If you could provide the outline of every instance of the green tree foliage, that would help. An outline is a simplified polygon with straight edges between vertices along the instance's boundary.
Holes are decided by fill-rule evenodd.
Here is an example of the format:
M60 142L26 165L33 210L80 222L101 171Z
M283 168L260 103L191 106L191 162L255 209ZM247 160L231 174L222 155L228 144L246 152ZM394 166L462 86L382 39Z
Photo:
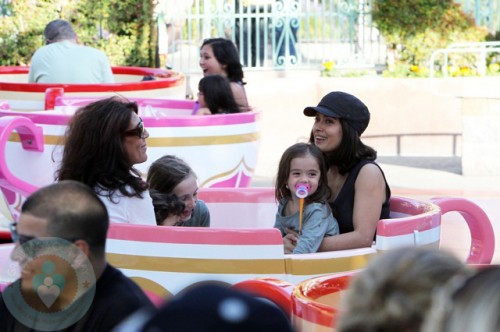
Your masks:
M389 49L394 58L392 63L388 63L389 71L401 71L401 67L406 68L408 75L424 73L429 66L429 62L432 52L437 49L446 47L450 44L457 42L484 41L488 32L485 28L477 27L472 17L463 12L460 5L451 0L374 0L373 20L386 41ZM458 57L455 61L461 61Z
M0 57L1 65L24 65L28 63L34 50L43 45L44 41L43 36L43 30L45 25L48 20L58 17L59 14L63 12L63 8L57 6L57 4L47 1L39 1L17 0L11 2L11 6L12 16L0 16Z
M0 65L28 65L33 53L44 44L43 31L49 21L59 18L67 20L72 23L81 44L98 48L107 54L113 66L137 66L154 67L157 38L155 21L153 15L155 0L14 0L12 4L12 16L0 16Z

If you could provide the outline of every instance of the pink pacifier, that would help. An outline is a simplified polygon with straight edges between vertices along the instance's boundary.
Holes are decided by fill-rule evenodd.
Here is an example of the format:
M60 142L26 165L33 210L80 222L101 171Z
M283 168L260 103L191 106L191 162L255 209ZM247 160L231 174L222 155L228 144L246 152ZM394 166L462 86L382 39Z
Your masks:
M308 184L301 183L297 183L295 187L296 191L295 193L298 198L305 198L309 195L310 187Z

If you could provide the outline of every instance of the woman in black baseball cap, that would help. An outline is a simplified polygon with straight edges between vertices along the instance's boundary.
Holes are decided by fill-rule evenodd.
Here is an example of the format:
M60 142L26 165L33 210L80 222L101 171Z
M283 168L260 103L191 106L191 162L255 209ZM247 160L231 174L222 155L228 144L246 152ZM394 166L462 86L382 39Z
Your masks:
M344 92L336 91L325 95L316 107L306 107L303 112L307 117L316 117L310 136L310 142L318 147L326 156L329 166L329 184L332 194L329 201L334 217L339 221L340 235L326 237L323 241L319 251L328 251L367 247L371 246L375 235L377 223L381 218L389 218L390 207L389 203L391 192L383 172L375 160L377 155L375 150L362 142L360 137L369 124L370 114L366 105L353 95ZM297 238L295 234L287 234L285 241L286 250L292 249Z

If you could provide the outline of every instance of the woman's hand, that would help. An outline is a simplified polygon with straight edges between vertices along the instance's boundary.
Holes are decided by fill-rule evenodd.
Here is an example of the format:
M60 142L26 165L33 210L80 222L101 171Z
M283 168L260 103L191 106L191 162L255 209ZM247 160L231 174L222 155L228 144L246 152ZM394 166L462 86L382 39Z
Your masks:
M298 238L298 233L293 229L287 228L287 233L283 239L284 248L285 254L291 254L295 248L297 244Z

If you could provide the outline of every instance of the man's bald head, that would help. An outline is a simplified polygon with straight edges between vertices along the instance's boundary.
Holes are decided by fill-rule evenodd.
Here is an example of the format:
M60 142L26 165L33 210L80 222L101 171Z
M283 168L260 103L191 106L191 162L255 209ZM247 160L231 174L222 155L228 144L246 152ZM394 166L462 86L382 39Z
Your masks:
M105 243L109 221L108 213L105 206L93 191L87 186L80 182L67 180L52 184L40 189L28 197L22 206L21 213L30 215L47 220L47 232L49 236L67 239L81 239L86 241L89 245L92 252L97 255L104 255Z

